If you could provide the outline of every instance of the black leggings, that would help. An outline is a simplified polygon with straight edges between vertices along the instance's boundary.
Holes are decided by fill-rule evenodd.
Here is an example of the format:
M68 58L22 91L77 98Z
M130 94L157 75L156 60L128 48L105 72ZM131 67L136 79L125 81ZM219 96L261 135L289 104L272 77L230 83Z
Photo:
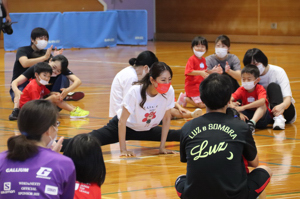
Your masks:
M271 110L277 105L282 103L283 102L283 98L281 90L281 88L278 84L274 83L270 83L267 88L267 97L268 95ZM286 120L286 123L288 123L294 118L296 113L294 105L291 102L291 105L284 111L283 115Z
M93 131L88 134L90 134L96 137L100 142L102 146L105 145L119 142L118 135L118 120L117 116L116 116L111 119L107 125L97 130L93 130ZM156 126L148 131L136 131L130 128L126 127L126 140L132 140L157 141L161 141L161 132L162 128L160 126ZM167 138L166 142L167 141L180 141L180 135L181 129L177 129L179 130L169 130ZM63 152L65 148L70 140L71 139L65 139L63 143L63 147L61 151Z

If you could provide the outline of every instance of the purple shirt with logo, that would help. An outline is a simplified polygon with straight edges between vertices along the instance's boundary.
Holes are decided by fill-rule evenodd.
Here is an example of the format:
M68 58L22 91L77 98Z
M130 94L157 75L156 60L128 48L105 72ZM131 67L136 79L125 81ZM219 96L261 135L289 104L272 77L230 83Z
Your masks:
M39 152L34 156L28 159L23 162L19 161L13 161L6 158L7 152L0 153L0 198L3 199L36 199L40 198L55 199L72 199L74 195L76 175L74 164L71 159L67 157L55 152L50 149L39 147Z

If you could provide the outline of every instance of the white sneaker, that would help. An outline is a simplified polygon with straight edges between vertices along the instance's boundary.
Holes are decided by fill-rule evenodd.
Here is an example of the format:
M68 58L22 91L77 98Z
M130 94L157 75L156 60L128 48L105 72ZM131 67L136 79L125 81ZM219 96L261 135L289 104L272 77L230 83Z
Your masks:
M198 108L194 110L191 114L192 118L196 118L202 115L202 109Z
M281 115L278 116L273 118L274 120L273 129L276 130L281 130L285 129L285 122L286 122L285 118Z

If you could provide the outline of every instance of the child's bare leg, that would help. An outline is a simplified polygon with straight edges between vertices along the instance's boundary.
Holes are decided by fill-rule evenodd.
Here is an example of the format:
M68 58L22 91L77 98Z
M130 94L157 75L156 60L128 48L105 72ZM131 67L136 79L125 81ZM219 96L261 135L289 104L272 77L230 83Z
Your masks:
M76 107L75 107L72 105L71 105L64 101L60 101L55 103L59 108L66 110L70 112L76 109Z
M188 110L186 109L184 110L186 111L181 114L179 110L175 108L172 108L171 111L172 118L175 117L179 119L184 118L190 118L192 117L191 113L193 113Z
M265 104L264 105L257 108L252 118L250 119L256 123L264 116L267 110L267 108Z

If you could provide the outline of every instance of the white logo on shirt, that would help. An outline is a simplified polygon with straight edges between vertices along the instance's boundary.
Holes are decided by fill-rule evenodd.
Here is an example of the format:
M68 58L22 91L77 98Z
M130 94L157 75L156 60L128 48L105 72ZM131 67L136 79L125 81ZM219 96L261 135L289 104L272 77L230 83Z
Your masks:
M4 190L6 191L11 190L11 182L4 182Z
M205 67L203 63L200 63L200 68L204 68Z
M51 173L52 169L50 168L45 167L41 167L37 173L35 174L37 174L36 178L50 179L52 178L47 176Z
M76 191L79 187L79 183L76 183L75 185L75 189Z
M251 96L247 98L247 100L250 104L251 103L255 101L255 98Z
M58 195L58 187L49 185L46 185L45 188L45 193L51 195Z

